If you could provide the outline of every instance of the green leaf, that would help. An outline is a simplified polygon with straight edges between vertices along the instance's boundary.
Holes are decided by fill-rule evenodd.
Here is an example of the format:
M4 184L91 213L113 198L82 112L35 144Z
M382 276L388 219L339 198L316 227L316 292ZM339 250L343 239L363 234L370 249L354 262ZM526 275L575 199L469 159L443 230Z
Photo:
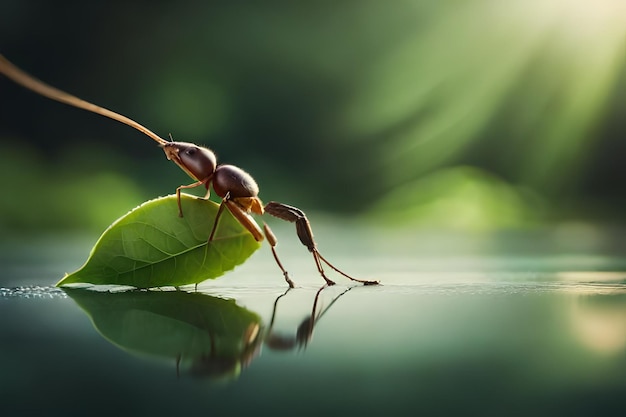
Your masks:
M179 218L176 195L172 195L149 201L136 208L112 224L102 235L92 250L88 260L82 268L58 281L57 286L75 283L89 283L99 285L126 285L143 288L192 284L220 276L246 260L261 245L226 209L222 214L213 241L208 244L208 237L212 229L219 206L213 202L183 194L181 195L184 217Z
M237 373L242 365L253 357L261 340L260 335L261 318L257 314L238 305L233 301L198 293L189 293L181 291L129 291L116 293L102 292L85 289L66 289L65 292L88 314L94 326L103 337L120 348L135 354L171 359L189 367L191 372L209 376L215 371L230 373Z

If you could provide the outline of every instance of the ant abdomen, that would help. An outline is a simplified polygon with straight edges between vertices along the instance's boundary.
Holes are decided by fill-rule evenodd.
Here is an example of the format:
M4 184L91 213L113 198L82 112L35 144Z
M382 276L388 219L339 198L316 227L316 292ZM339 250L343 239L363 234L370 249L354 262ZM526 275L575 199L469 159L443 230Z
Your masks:
M219 165L215 171L213 178L213 188L217 195L223 198L228 194L234 199L244 197L256 197L259 192L259 187L253 178L246 172L240 168L232 165Z

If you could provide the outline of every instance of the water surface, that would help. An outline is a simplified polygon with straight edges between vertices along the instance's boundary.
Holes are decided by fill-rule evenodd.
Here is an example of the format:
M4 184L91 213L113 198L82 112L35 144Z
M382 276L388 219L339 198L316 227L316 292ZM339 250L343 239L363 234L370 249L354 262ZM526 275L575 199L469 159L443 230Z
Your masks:
M613 240L562 243L552 235L491 238L382 234L378 231L349 231L333 239L334 225L316 231L322 251L337 264L357 276L380 279L384 285L372 287L353 286L339 276L335 287L322 288L308 253L288 239L280 244L281 253L298 287L288 292L267 248L262 248L244 265L220 279L178 291L170 288L139 292L63 291L52 286L63 274L80 267L92 243L89 238L38 238L5 245L0 276L0 395L2 415L247 415L420 415L617 415L626 392L626 258Z

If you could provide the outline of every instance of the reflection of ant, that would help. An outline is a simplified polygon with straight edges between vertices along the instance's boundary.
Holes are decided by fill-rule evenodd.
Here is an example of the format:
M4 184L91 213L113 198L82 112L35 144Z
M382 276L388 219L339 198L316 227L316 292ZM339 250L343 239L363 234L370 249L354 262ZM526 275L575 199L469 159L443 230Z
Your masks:
M261 348L259 333L259 323L254 322L249 325L242 336L241 341L241 351L238 356L232 357L218 356L215 344L215 339L211 336L211 341L210 352L194 358L187 372L191 375L197 377L219 378L220 376L238 374L242 367L247 367L259 353ZM180 367L182 356L179 354L176 358L176 375L180 378Z
M292 289L289 289L278 297L275 301L269 326L265 340L266 345L273 350L290 350L296 347L301 348L306 347L312 336L313 330L318 321L339 298L353 288L349 287L332 299L330 303L316 314L317 307L320 295L327 286L322 286L316 293L312 309L311 314L303 320L297 328L296 334L295 338L291 337L286 337L274 333L273 330L278 302L283 297Z
M210 353L194 359L188 371L192 376L213 378L222 376L236 374L243 368L250 364L255 357L260 353L260 349L263 342L272 350L281 351L288 351L296 348L305 348L311 339L315 325L337 300L354 287L350 287L333 297L329 305L317 312L320 295L327 286L323 285L316 293L310 315L303 320L297 328L295 337L288 337L277 334L273 331L276 315L279 300L288 294L291 288L276 298L273 307L270 323L267 331L261 333L259 323L251 323L242 336L241 342L243 347L239 357L222 358L214 354L215 350L213 339ZM180 375L180 365L181 359L180 354L176 359L176 368L177 376Z
M312 254L318 271L329 286L335 283L326 276L323 263L348 279L368 285L376 285L379 281L360 280L352 277L335 267L321 255L316 246L310 224L304 212L298 208L277 202L270 202L264 206L258 196L259 188L254 179L242 169L232 165L217 165L215 154L207 148L185 142L166 141L140 124L122 115L85 101L48 85L32 77L16 67L0 54L0 72L18 84L48 98L104 116L128 125L142 132L157 142L163 149L168 159L173 161L191 177L196 181L192 184L179 186L176 190L178 200L179 216L183 216L180 196L181 190L203 185L207 190L205 198L209 198L211 183L216 194L222 199L208 241L212 241L221 215L225 206L232 214L252 235L256 241L262 241L265 235L270 245L273 255L290 288L295 287L279 259L275 247L278 241L268 226L264 223L263 232L249 213L261 215L265 212L273 216L295 224L298 237L302 243Z

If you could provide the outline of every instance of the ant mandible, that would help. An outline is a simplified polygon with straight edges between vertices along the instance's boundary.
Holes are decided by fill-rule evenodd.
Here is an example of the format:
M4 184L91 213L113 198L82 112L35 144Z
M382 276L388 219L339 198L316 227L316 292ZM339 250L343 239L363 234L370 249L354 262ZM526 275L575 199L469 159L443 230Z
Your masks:
M0 72L16 83L45 97L113 119L139 130L157 142L164 151L167 158L175 163L192 178L197 181L191 184L179 186L176 190L179 212L179 216L183 216L180 194L182 189L192 188L204 185L208 191L204 198L209 199L211 186L221 201L208 241L212 241L225 206L237 220L250 232L256 241L268 240L273 256L289 286L293 288L294 284L281 262L276 251L277 239L267 224L263 223L263 231L249 213L261 215L267 213L278 218L295 224L297 235L300 241L312 254L318 271L329 286L336 283L328 278L323 268L325 264L348 279L367 285L376 285L379 281L362 280L351 277L327 261L318 250L309 221L303 211L295 207L272 201L264 206L258 196L259 188L253 177L239 167L225 164L218 165L215 155L210 149L186 142L166 141L142 125L120 114L88 102L46 84L32 77L14 65L0 54Z

